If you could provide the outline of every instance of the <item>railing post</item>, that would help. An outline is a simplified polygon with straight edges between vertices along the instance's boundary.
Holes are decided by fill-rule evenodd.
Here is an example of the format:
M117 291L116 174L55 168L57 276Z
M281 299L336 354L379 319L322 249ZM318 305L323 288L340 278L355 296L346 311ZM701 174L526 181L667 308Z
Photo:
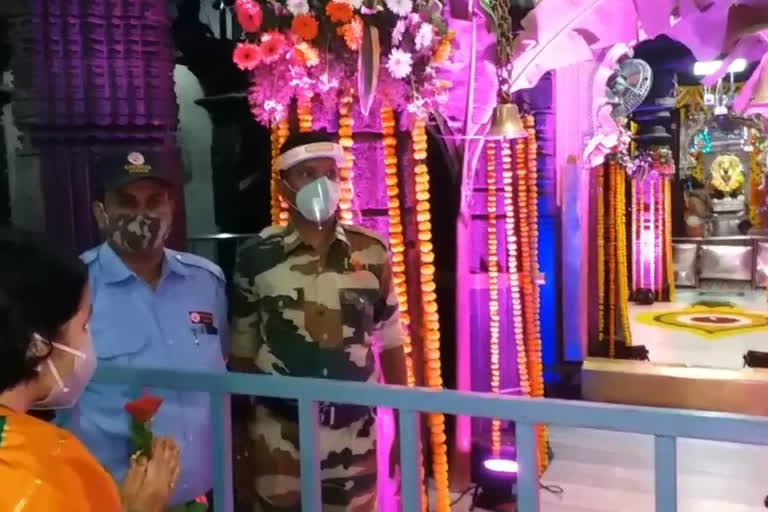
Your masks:
M655 508L656 512L677 512L677 477L676 438L667 436L656 435L654 439L655 492Z
M518 512L539 512L539 506L538 448L535 424L515 422L516 455L518 466L517 486Z
M322 511L321 490L321 480L319 450L320 444L317 423L319 416L317 403L307 399L300 398L298 402L299 412L299 447L301 491L301 511Z
M229 395L222 393L211 393L211 409L214 476L214 501L217 511L232 512L234 508L232 486L232 467L231 416Z
M400 410L399 416L400 456L402 488L402 512L423 512L421 480L421 452L419 442L420 425L418 413L410 410Z

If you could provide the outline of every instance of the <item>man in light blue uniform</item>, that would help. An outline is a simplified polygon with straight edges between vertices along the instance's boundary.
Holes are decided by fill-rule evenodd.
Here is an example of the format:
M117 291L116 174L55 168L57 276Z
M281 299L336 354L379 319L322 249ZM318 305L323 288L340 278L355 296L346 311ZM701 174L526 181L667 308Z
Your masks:
M94 203L94 215L106 242L84 253L82 258L89 268L93 301L91 330L99 363L133 367L225 372L224 352L228 341L227 307L224 275L218 266L199 256L165 249L164 244L169 232L173 212L172 183L167 176L162 154L126 151L103 159L99 169L104 187L103 202ZM152 389L151 393L165 399L151 426L156 435L172 436L181 447L182 471L171 504L181 506L209 493L213 483L211 451L210 401L207 394ZM130 420L123 408L125 403L138 397L142 390L91 383L72 412L70 427L118 480L122 478L134 450L130 435Z

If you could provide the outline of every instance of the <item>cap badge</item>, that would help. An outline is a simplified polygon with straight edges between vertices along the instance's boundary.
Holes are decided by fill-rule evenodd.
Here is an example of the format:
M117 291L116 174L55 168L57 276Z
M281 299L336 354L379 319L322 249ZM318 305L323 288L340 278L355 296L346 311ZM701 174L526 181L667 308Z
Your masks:
M128 154L127 159L129 163L136 165L140 165L144 164L145 160L144 156L141 153L137 152L132 152Z
M149 173L153 168L149 165L145 164L145 157L141 153L137 152L130 152L127 157L128 164L125 165L124 168L128 173L133 174L144 174Z

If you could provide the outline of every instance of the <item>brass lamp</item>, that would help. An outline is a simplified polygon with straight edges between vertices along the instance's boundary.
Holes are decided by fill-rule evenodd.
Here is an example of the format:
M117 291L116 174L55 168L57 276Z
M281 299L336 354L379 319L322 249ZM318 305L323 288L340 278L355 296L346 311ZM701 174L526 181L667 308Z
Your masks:
M513 139L524 138L528 136L528 131L524 128L517 105L510 103L498 103L494 109L493 113L492 122L486 134L486 139Z

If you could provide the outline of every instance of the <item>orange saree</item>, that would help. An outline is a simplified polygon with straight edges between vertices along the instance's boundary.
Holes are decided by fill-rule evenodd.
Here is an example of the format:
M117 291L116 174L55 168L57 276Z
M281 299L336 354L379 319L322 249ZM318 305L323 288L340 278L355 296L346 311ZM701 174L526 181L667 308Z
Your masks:
M0 406L0 510L18 512L51 512L68 511L89 512L120 512L122 508L117 487L113 479L87 450L82 443L69 433L55 426L24 414L19 414Z

